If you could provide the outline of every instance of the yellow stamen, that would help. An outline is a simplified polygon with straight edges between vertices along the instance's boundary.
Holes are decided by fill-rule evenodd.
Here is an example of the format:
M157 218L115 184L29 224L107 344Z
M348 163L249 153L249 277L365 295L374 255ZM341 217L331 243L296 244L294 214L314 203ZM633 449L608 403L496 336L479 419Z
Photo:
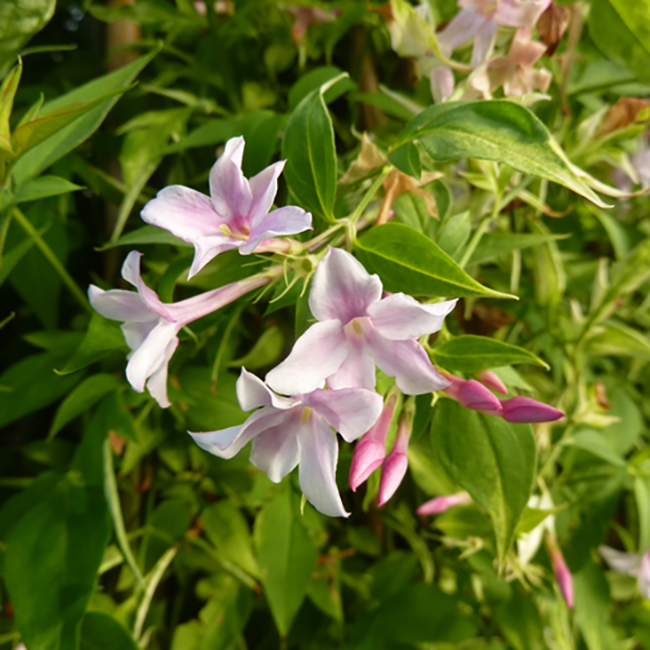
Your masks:
M219 225L219 230L224 234L229 237L237 239L248 240L250 231L247 229L243 229L248 232L234 232L230 229L228 225L224 224Z
M312 408L306 406L303 410L301 418L302 425L304 426L307 422L312 412Z
M362 336L362 329L360 324L355 318L352 322L353 328L355 332L358 336Z

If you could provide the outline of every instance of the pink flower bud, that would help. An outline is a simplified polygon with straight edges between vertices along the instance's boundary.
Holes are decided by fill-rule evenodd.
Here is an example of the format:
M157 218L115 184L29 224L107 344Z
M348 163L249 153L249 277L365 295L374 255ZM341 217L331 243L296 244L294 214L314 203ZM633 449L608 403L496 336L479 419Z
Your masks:
M574 593L572 576L567 566L561 551L554 539L550 535L546 535L546 546L548 551L556 581L559 587L563 597L568 607L573 609L574 601Z
M416 514L421 516L439 514L444 512L450 508L455 506L468 504L472 502L470 495L466 492L461 492L454 494L440 496L424 503L416 510Z
M549 422L557 420L565 416L563 413L551 406L523 396L518 396L513 398L500 400L502 410L502 417L507 421L513 423L528 423Z
M493 371L488 370L477 373L478 378L484 385L493 390L502 394L508 394L508 389L502 381Z
M399 394L396 390L389 394L379 419L375 424L356 445L353 454L349 477L350 488L354 491L365 482L372 473L381 466L386 455L386 440L397 403Z
M392 497L401 483L405 475L408 468L408 461L406 453L412 428L415 405L413 398L411 398L400 418L397 434L393 448L383 463L378 496L378 503L381 507Z
M460 404L471 410L475 410L492 412L494 411L501 412L501 405L499 399L490 392L484 385L477 381L473 380L467 380L459 389L457 398Z

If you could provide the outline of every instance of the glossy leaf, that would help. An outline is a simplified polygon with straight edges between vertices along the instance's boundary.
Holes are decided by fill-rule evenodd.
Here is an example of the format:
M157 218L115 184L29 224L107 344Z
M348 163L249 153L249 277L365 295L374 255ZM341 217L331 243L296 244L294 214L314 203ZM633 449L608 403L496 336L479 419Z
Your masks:
M4 0L0 5L0 74L2 74L2 69L8 64L31 37L42 29L49 21L54 13L57 0L37 0L29 2L22 0Z
M413 141L419 141L434 161L443 162L465 157L502 162L523 173L541 177L563 185L602 207L607 206L571 169L543 123L529 110L515 102L493 100L478 102L454 102L432 106L415 117L407 126L392 151Z
M319 89L310 92L298 105L291 115L286 127L282 147L282 156L287 159L284 174L290 189L304 207L330 221L334 221L334 204L336 196L337 164L333 126L323 95L339 78L335 78L322 85Z
M80 650L133 650L138 650L138 646L133 638L126 628L113 617L101 612L88 612L84 617L82 621L80 639Z
M455 370L470 373L478 372L484 370L517 364L527 363L542 366L548 369L548 365L538 357L527 350L487 337L467 335L457 337L445 343L434 349L433 354L435 361L448 370Z
M35 179L26 183L20 188L15 197L15 202L20 203L37 200L53 196L69 193L83 189L84 188L60 177L46 175Z
M13 168L13 177L18 187L39 174L53 163L92 135L102 122L119 97L113 94L80 118L59 131L21 157ZM96 98L105 96L131 84L142 70L156 54L158 50L154 50L148 54L142 56L135 61L113 72L92 81L44 105L42 112L54 111L77 101L91 101Z
M482 238L471 257L468 264L477 264L492 260L501 255L514 251L538 246L549 241L564 239L566 235L547 234L488 233Z
M413 295L426 296L444 296L451 297L476 296L498 298L508 298L513 296L494 291L481 285L464 272L458 265L432 241L417 231L405 225L389 223L372 229L358 240L355 250L359 259L370 273L377 273L384 284L384 290L392 292L402 292Z
M63 426L86 411L107 394L118 389L122 382L116 375L98 374L87 378L78 385L65 399L61 404L57 412L49 432L49 438L54 437Z
M443 465L452 478L490 515L495 531L499 559L503 561L512 543L517 526L526 506L532 489L536 462L536 446L530 425L510 424L501 419L466 409L453 400L443 399L436 405L431 429L433 445L437 448Z
M110 530L110 526L104 494L100 488L79 486L67 478L62 478L51 492L21 516L14 526L8 538L6 552L5 577L8 590L15 609L15 620L27 646L49 650L77 646L80 622L92 592Z
M255 537L264 591L279 632L282 636L286 635L303 600L316 562L316 551L308 533L304 526L292 493L285 486L284 490L273 499L261 512L256 522Z

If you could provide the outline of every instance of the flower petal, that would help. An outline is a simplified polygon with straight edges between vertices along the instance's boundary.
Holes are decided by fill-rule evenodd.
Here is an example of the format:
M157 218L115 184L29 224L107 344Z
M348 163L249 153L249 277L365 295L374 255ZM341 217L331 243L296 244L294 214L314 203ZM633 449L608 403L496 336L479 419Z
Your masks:
M349 351L346 359L335 373L327 378L327 386L332 389L357 388L362 388L371 390L375 389L376 381L375 361L371 350L364 340L359 340L357 337L351 341L348 337Z
M227 142L224 154L216 161L211 170L209 180L211 197L214 208L220 217L231 226L232 231L243 225L248 226L248 217L252 201L252 194L250 186L241 169L241 164L244 147L244 137L232 138ZM246 223L239 223L240 219L245 219Z
M163 360L159 368L151 376L147 382L146 386L149 393L162 408L168 408L171 404L168 398L167 389L168 365L180 341L176 336L168 345L165 351Z
M370 332L370 343L377 366L388 375L396 378L396 383L399 389L406 394L413 395L424 394L445 388L451 384L435 370L427 354L420 344L413 340L401 341L393 341L386 339L376 332Z
M486 18L471 8L467 8L460 11L448 24L440 33L436 34L440 48L447 56L474 37L484 22Z
M240 376L236 385L237 395L240 406L243 411L249 411L262 406L267 406L271 405L280 410L285 410L297 405L301 401L279 396L274 393L268 387L262 380L242 367Z
M169 345L176 337L178 330L177 324L160 320L143 342L134 352L127 365L126 372L127 379L136 392L143 392L147 379L151 376L166 362L165 355Z
M336 483L336 469L338 457L338 442L336 436L324 419L312 414L298 436L300 453L299 480L301 488L305 496L318 511L328 516L349 516L344 507Z
M219 226L222 221L216 212L213 204L209 197L192 189L178 185L174 185L165 188L158 193L156 198L146 204L141 213L141 218L147 223L165 229L177 237L191 244L195 244L197 240L203 237L219 233Z
M348 355L349 347L345 337L341 323L336 320L328 320L313 324L296 342L289 356L275 368L266 375L266 383L276 392L288 395L298 395L311 392L322 386L326 378L335 373Z
M601 545L598 550L599 554L603 557L611 569L619 573L632 575L635 576L639 574L640 559L636 554L623 552L607 546Z
M131 251L127 256L124 262L121 273L123 278L137 289L139 295L143 302L151 311L168 320L171 320L165 307L156 293L145 284L141 277L140 262L142 254L137 251Z
M501 0L498 5L494 18L495 23L502 26L511 27L527 27L532 28L537 22L542 13L547 9L552 0Z
M382 411L383 405L383 400L381 396L373 391L360 388L348 388L340 390L327 390L317 389L308 395L304 396L304 404L314 409L317 414L325 419L328 424L341 434L346 441L351 442L370 430L377 421Z
M490 57L495 46L498 29L497 24L491 20L486 20L482 27L478 31L475 37L472 55L471 64L473 67L477 67L487 61Z
M264 431L254 439L250 459L253 465L266 473L272 482L278 483L298 465L299 459L299 452L298 435L302 428L300 420L302 409L296 409L290 415L288 412L281 423Z
M451 300L433 304L421 304L410 296L398 292L369 306L368 313L376 330L387 339L396 340L404 340L416 338L439 331L442 326L444 319L455 307L457 300Z
M277 181L283 170L287 160L282 160L269 166L250 179L249 183L252 195L252 202L250 212L250 223L251 229L255 229L263 218L270 211L277 193Z
M93 308L100 314L106 318L119 321L125 322L129 321L142 323L158 319L158 315L154 313L146 306L137 292L121 290L113 290L105 291L93 285L90 285L88 291L89 300Z
M120 328L124 336L126 342L131 352L126 358L130 358L133 354L142 344L153 329L157 326L159 320L157 317L154 319L146 322L128 321L122 324Z
M252 414L243 425L228 428L223 430L201 433L188 432L199 446L210 453L221 458L230 459L234 457L249 441L262 432L279 424L286 418L286 412L279 411L271 407L266 407Z
M262 217L258 225L254 226L248 239L243 244L240 249L241 254L251 254L261 242L272 237L292 235L299 233L312 228L312 219L311 214L295 206L286 206L275 210Z
M309 299L309 303L312 313L318 320L337 319L345 324L356 317L364 317L370 305L381 298L382 285L378 276L369 274L362 265L352 255L341 249L331 248L319 265L315 274Z

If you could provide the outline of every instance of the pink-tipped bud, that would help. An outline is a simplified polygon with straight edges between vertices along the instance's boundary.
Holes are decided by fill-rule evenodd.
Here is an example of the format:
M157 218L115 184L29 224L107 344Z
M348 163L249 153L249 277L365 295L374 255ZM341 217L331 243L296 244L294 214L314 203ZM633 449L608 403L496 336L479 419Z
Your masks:
M498 398L491 393L484 385L477 381L473 380L467 380L459 389L457 398L459 403L469 409L490 412L501 412L501 404Z
M508 389L502 381L493 371L488 370L486 371L482 371L477 374L478 378L484 385L493 390L501 394L508 395Z
M408 462L406 454L393 449L383 463L378 498L378 505L381 506L388 502L397 490L403 479L408 468Z
M421 516L439 514L444 512L452 507L469 504L473 501L467 492L460 492L453 494L440 496L424 503L416 510L416 514Z
M563 413L551 406L523 396L519 396L509 399L502 399L500 402L502 409L502 417L507 421L513 423L528 423L551 422L564 417Z
M399 396L399 391L391 391L388 396L383 410L378 420L356 445L353 454L349 477L350 488L354 491L377 469L381 466L386 455L386 441Z
M397 434L393 448L383 463L378 496L378 503L381 507L392 497L401 483L406 473L408 467L407 450L412 428L415 409L415 398L409 398L399 421Z
M561 551L554 539L550 535L546 535L546 546L551 562L556 581L559 587L563 597L568 607L573 609L574 601L574 593L572 576L567 566Z

